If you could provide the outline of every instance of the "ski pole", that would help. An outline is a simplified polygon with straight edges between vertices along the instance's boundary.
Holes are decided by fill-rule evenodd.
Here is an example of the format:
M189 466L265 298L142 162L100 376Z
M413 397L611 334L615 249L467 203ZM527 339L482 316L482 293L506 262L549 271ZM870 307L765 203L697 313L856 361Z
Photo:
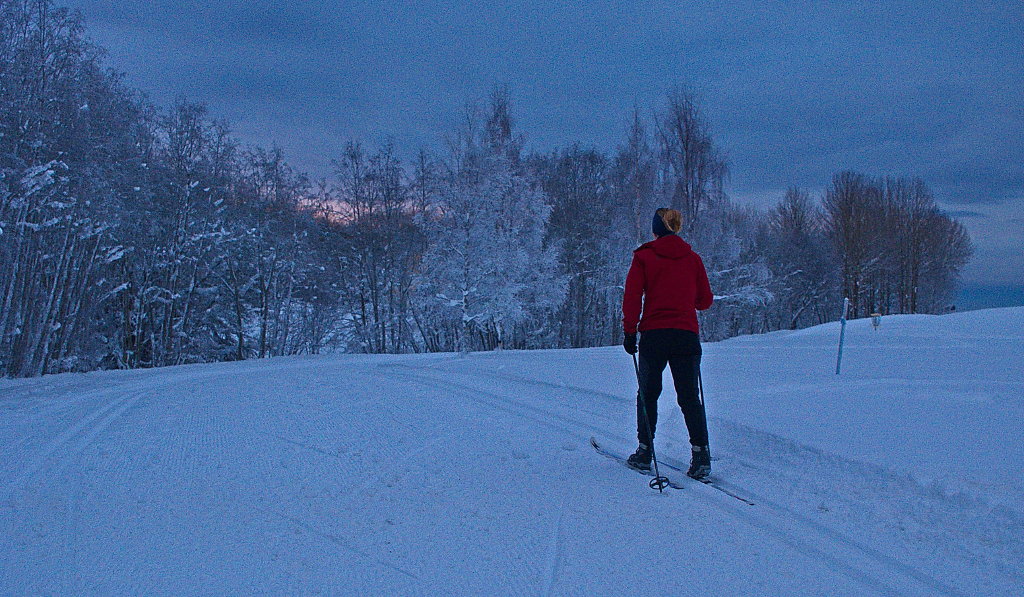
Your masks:
M643 385L635 352L632 356L638 384L638 394L648 439L650 443L650 447L655 473L654 478L649 482L649 486L658 490L661 494L665 486L669 484L668 478L660 475L654 444L653 437L647 412L647 405L646 398L642 390Z
M702 379L700 369L698 363L697 374L697 382L698 386L700 403L703 408L705 405L704 395L703 388Z

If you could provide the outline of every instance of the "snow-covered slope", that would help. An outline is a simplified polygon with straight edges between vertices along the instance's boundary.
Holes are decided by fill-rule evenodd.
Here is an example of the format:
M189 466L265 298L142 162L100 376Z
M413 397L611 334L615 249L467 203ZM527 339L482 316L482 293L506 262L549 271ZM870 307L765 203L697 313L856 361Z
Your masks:
M675 595L887 594L1016 595L1024 584L1024 443L1020 439L1024 410L1024 309L1014 308L942 316L892 316L875 332L867 321L850 322L842 376L834 375L838 324L705 345L704 374L717 478L757 503L751 507L698 483L660 495L647 488L646 479L594 453L586 443L591 434L624 453L633 448L632 362L619 348L453 355L315 357L0 381L0 594L251 594L627 594L653 592ZM687 443L671 389L661 399L658 449L666 457L686 458Z

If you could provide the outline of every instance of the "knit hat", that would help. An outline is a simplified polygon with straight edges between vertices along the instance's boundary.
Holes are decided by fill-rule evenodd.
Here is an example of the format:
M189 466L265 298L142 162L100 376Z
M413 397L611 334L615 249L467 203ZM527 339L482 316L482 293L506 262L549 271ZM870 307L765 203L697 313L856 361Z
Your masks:
M656 211L652 221L652 232L659 238L667 235L674 234L681 229L681 214L676 210L665 208L661 208Z
M655 214L653 218L652 225L652 230L653 234L660 238L660 237L672 234L670 230L666 227L660 215Z

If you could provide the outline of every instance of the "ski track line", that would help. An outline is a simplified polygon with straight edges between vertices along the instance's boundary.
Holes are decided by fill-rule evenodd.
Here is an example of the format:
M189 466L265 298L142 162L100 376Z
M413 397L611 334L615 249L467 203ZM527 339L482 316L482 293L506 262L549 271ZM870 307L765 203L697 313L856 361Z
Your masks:
M783 518L789 518L814 530L819 534L857 550L869 557L916 580L933 591L947 596L966 597L964 593L891 556L882 553L847 536L842 533L776 502L772 501L757 493L720 480L714 481L724 488L738 494L748 496L753 500L774 510ZM560 388L582 394L590 395L592 391L573 386L561 385ZM678 471L687 468L671 458L661 460L671 463ZM755 466L740 458L736 459L743 464L756 470ZM532 380L524 379L525 383L532 383ZM730 424L739 425L729 421Z
M730 515L751 527L758 529L783 544L806 556L817 559L838 572L872 590L884 595L899 596L907 593L897 590L882 580L841 559L836 555L795 536L765 519L756 516L749 510L734 506L728 506L716 500L703 500L723 512Z
M38 453L37 457L20 473L15 475L4 488L0 495L10 497L19 485L23 485L31 476L41 469L53 454L80 434L85 432L85 441L79 448L84 449L86 443L93 438L115 418L121 414L139 398L139 394L127 394L109 402L82 418L70 428L60 434ZM68 455L58 461L58 465L71 456ZM102 418L110 411L114 411L112 415ZM93 424L97 419L102 419L97 423Z
M358 484L345 492L344 496L338 504L339 508L348 508L360 493L367 491L381 483L381 479L375 477ZM405 454L405 460L408 461L435 446L442 441L449 439L454 435L454 431L443 433L421 444L415 449ZM341 456L303 443L280 436L268 434L280 440L294 445L332 458L343 459ZM400 465L394 468L394 472L405 472L409 470L409 465L407 461L404 465Z
M705 488L707 492L713 492L717 495L693 493L694 498L712 505L723 513L759 530L802 555L821 562L850 579L879 594L896 596L902 594L883 582L860 569L846 563L828 552L790 534L765 520L761 520L745 509L746 505L725 504L724 500L735 501L727 496L719 497L713 488ZM578 431L565 426L566 423L584 426L597 430L601 434L615 436L588 424L581 424L552 413L545 413L554 418L562 421L563 425L538 420L534 416L479 399L476 394L483 394L499 400L506 397L448 381L445 386L465 391L473 400L528 419L564 433L579 436ZM437 379L408 374L399 375L435 387ZM530 410L537 411L542 409L525 407Z
M522 404L509 396L497 394L489 391L463 384L454 382L450 379L441 379L419 374L392 372L397 377L404 378L432 389L436 390L441 383L446 389L453 388L463 391L470 399L481 404L528 420L563 433L567 432L584 440L588 438L590 434L581 434L578 429L567 427L566 424L578 427L584 427L600 434L607 434L607 431L591 424L569 419L543 409ZM556 419L565 424L560 426L549 419ZM481 396L488 396L490 400L482 399Z
M309 524L297 518L275 511L253 506L255 510L281 518L316 536L323 538L340 547L384 568L397 572L417 581L422 580L417 575L398 566L376 557L354 546L342 537L328 533Z
M782 504L769 500L761 495L748 491L750 495L764 500L768 506L799 520L824 535L830 536L860 550L864 554L901 569L905 574L917 577L920 582L931 585L933 590L948 595L965 595L957 589L891 556L884 554L873 548L847 536L823 523L801 514ZM750 426L725 419L719 419L726 423L732 433L737 433L753 438L760 436L768 440L787 445L819 458L831 458L847 466L866 467L874 473L890 478L899 477L887 469L836 455ZM735 463L752 470L763 473L765 469L745 458L734 454L732 459ZM948 505L944 497L936 498L925 493L918 494L910 493L914 496ZM726 481L718 483L731 488L737 486ZM977 504L992 508L980 500ZM971 500L979 500L977 496L970 495Z
M102 432L115 420L121 416L144 396L148 396L148 394L137 393L127 397L127 399L122 401L118 407L111 412L96 425L83 435L80 441L62 457L52 471L55 475L59 474L69 466L73 457L83 452L95 439ZM126 467L118 467L123 470Z
M31 434L34 424L42 421L56 425L65 424L64 428L55 435L59 438L67 433L73 434L79 432L75 428L75 423L82 423L83 419L95 416L99 416L98 412L110 406L111 400L103 401L100 406L90 413L87 408L85 414L73 412L73 407L88 400L98 397L102 397L103 391L96 390L65 400L53 400L49 406L42 406L37 410L31 411L30 416L19 422L17 429L13 425L6 431L14 435L19 431L23 431L20 438L13 444L9 446L9 453L16 454L33 451L30 447L39 435L44 435L46 428L41 433ZM45 401L41 398L22 399L27 402L40 403ZM44 438L44 451L49 449L49 445L54 443L53 438L47 444Z
M72 398L67 402L69 406L82 401L86 397L101 397L112 392L123 394L110 400L91 412L81 417L68 428L63 431L36 453L35 459L24 469L15 475L0 491L0 499L6 497L11 500L15 491L45 466L46 462L59 450L79 437L83 438L77 446L57 460L55 473L66 469L71 458L80 453L117 418L134 405L144 396L153 396L169 388L175 388L192 381L225 376L225 372L197 372L191 375L180 377L173 376L162 383L153 384L146 380L130 380L124 386L104 389L95 389L87 391L85 396ZM71 408L59 408L60 413L68 413Z
M393 372L397 375L411 378L422 383L427 380L434 382L430 387L435 390L438 383L450 387L457 387L464 390L484 394L508 404L513 404L522 410L513 413L527 418L542 425L550 426L548 419L555 418L577 427L584 427L603 435L610 434L607 430L585 422L573 419L546 409L522 403L513 396L506 394L497 394L490 390L452 382L449 376L454 375L473 380L486 382L490 378L490 373L482 373L478 374L454 371L447 371L431 368L406 366L402 367L422 372L418 374ZM605 419L611 422L611 418L607 412L597 411L581 408L580 411L595 417ZM559 389L564 389L577 394L588 396L592 395L592 391L570 386L558 386ZM527 379L523 382L548 388L549 384ZM525 410L545 417L541 419L525 416ZM425 374L430 371L434 371L446 377L442 378ZM520 381L520 379L509 375L508 381ZM584 440L588 439L590 435L582 435ZM622 438L612 434L617 440ZM620 402L629 406L629 402Z
M344 461L344 455L328 451L310 444L288 438L280 435L268 433L268 435L277 439L294 445L298 447L340 460Z
M379 366L383 368L406 368L425 372L434 371L441 373L449 373L469 377L486 377L560 390L567 390L572 393L583 394L603 398L615 404L621 404L624 399L621 395L599 390L587 390L562 383L552 382L502 373L498 373L490 370L485 373L470 373L431 366L415 366L403 363L396 363Z
M78 421L72 423L37 452L35 460L19 473L15 473L10 481L0 491L0 498L9 494L41 468L53 453L85 431L91 440L97 434L87 431L90 425L109 411L130 400L133 405L140 396L139 391L145 391L154 395L167 388L174 388L190 381L225 375L223 372L198 372L182 377L173 377L157 385L146 379L134 379L126 380L123 386L90 389L79 395L56 401L53 405L34 412L32 417L36 421L43 421L50 413L55 413L72 415L73 406L92 398L102 399L104 395L116 393L121 395L105 401L102 405L87 414L74 417ZM25 436L18 447L25 447L30 443L31 438ZM72 386L60 389L67 393L74 392L76 388ZM112 420L104 420L98 424L105 428ZM43 398L25 398L38 402ZM119 415L127 409L118 409Z
M951 596L959 596L963 594L918 570L891 557L881 553L821 524L798 515L791 510L771 501L766 501L766 505L781 519L801 524L813 530L833 545L837 542L859 551L870 558L940 593ZM410 374L397 374L422 383L434 382L430 387L436 387L436 382L444 382L446 386L468 392L475 400L558 430L579 436L578 430L556 425L523 411L527 411L558 420L564 424L587 428L622 442L617 434L608 432L588 423L584 423L544 409L522 404L510 396L504 396L462 384L427 376ZM846 564L827 552L789 534L764 520L759 520L750 513L739 510L740 506L725 507L719 501L725 498L707 499L707 494L703 498L724 512L731 513L737 518L774 536L805 555L817 557L829 564L845 570L850 578L869 584L871 588L883 594L899 594L892 588L862 571ZM521 411L480 400L475 393L486 395L521 407ZM726 489L744 492L756 500L760 497L730 485ZM589 394L587 390L567 386L566 389ZM702 488L707 492L714 492L714 488ZM466 377L478 377L471 374L462 373Z
M399 572L418 581L422 580L418 575L373 556L355 546L343 537L324 531L296 517L275 511L252 506L256 510L283 518L315 535L319 536L380 565ZM381 479L374 477L349 489L337 504L338 509L349 509L361 493L380 485ZM441 442L450 438L455 432L441 434L423 443L416 449L405 454L407 461ZM337 455L288 438L271 434L266 434L292 445L334 458L342 458ZM404 472L410 469L408 462L395 468L395 472Z
M17 401L39 405L20 424L20 428L25 432L15 445L11 446L11 453L32 452L30 447L39 436L46 434L47 428L33 435L31 430L40 422L45 422L49 425L64 425L63 429L55 435L60 439L51 440L48 444L43 440L42 452L52 452L54 443L61 443L82 430L76 426L82 423L84 419L91 419L123 397L103 400L104 396L111 393L112 389L108 387L90 389L72 396L48 397L5 398L11 402ZM127 394L146 389L147 384L131 380L120 392ZM101 399L101 405L90 413L88 409L75 409L83 404L96 399ZM63 387L58 390L66 394L75 391L75 387ZM12 426L11 432L15 431Z
M768 499L763 496L751 491L746 491L749 495L768 506L805 525L834 540L859 551L878 562L898 570L907 576L913 578L936 593L952 597L968 597L964 593L891 556L886 555L871 547L863 544L823 524L793 510L786 506ZM727 482L717 481L728 489L736 487Z
M496 377L509 381L548 388L555 388L588 397L596 396L604 398L618 406L626 406L632 409L632 398L623 398L617 394L581 388L573 386L504 374L493 376L490 371L483 373L473 373L449 370L443 370L433 367L419 367L402 364L388 365L393 368L401 367L426 373L432 371L445 375L456 375L466 378L478 380ZM575 425L587 426L588 424L566 418L541 408L525 405L508 396L509 400L524 407L549 416L555 416ZM582 412L595 417L612 421L612 417L605 411L597 411L585 408L577 408ZM607 435L607 432L596 427L588 426L593 430Z
M544 584L543 595L548 596L552 594L554 586L561 568L562 555L563 549L563 527L565 515L565 506L563 502L559 514L551 539L549 547L550 553L545 582Z
M789 518L814 530L820 535L830 538L858 551L872 559L902 573L926 586L937 593L949 596L966 597L964 593L891 556L882 553L847 536L842 533L776 502L767 499L762 495L720 480L715 481L724 488L740 495L747 495L752 499L769 507L785 518ZM591 390L563 384L555 384L511 376L502 376L511 381L518 381L534 385L555 387L572 392L589 396L595 394ZM478 377L483 375L458 372L463 376ZM757 468L742 459L738 458L746 467ZM679 469L686 469L673 459L669 459ZM739 425L729 420L729 424Z
M746 495L755 501L762 502L782 516L791 518L816 531L821 535L829 537L861 552L867 556L891 567L927 586L932 590L947 596L961 596L965 595L954 588L895 558L882 553L849 537L838 531L794 511L786 506L770 500L759 494L717 479L715 482L724 488L740 495ZM575 386L545 382L511 376L502 376L510 381L518 381L535 385L554 387L579 394L592 395L593 391ZM457 372L457 374L467 377L481 377L486 374ZM670 457L667 461L673 463L675 468L684 470L686 468ZM753 465L738 457L737 461L751 468L758 469ZM731 421L728 421L732 426L743 427Z

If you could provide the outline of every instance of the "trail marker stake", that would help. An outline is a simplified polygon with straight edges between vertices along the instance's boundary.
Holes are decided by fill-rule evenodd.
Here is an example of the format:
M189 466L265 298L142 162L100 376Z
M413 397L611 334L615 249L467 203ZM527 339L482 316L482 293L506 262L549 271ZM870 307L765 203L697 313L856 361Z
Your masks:
M850 302L848 298L844 298L843 310L840 322L841 322L841 331L837 358L836 371L836 375L840 374L841 363L847 318L849 303Z

